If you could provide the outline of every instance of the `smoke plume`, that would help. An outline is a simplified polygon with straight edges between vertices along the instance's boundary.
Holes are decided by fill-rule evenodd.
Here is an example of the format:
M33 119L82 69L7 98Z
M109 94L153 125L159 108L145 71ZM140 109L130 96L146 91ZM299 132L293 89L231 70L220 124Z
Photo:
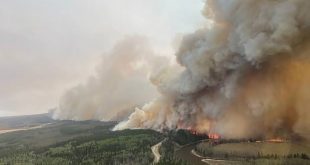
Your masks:
M95 75L89 78L86 82L75 87L67 91L62 97L58 107L53 116L57 119L86 120L94 119L99 120L118 120L123 119L128 116L128 113L131 113L134 107L141 105L157 96L157 91L149 82L147 76L154 68L158 63L163 63L163 58L155 56L144 37L128 37L116 45L109 55L104 55Z
M173 71L166 69L157 72L151 76L151 80L161 94L158 98L140 108L136 108L135 112L130 115L128 120L122 122L116 126L115 130L130 128L149 128L159 130L185 128L197 130L201 132L210 133L214 132L228 138L290 136L296 135L310 139L310 39L310 16L309 11L310 1L306 0L218 0L208 0L205 5L203 13L209 23L206 27L184 37L180 47L176 54L177 63L182 67L182 71Z
M195 130L202 133L217 133L226 138L270 137L291 137L295 136L310 139L310 35L310 0L206 0L203 13L208 24L191 34L184 36L176 55L177 64L170 64L167 59L156 56L143 39L134 37L126 40L115 46L110 55L105 57L99 67L96 75L90 78L87 82L67 91L61 100L58 108L54 114L54 118L63 119L86 120L88 119L113 120L137 106L134 111L127 119L116 126L114 130L137 128L146 128L160 130L185 128ZM150 102L141 107L145 102Z

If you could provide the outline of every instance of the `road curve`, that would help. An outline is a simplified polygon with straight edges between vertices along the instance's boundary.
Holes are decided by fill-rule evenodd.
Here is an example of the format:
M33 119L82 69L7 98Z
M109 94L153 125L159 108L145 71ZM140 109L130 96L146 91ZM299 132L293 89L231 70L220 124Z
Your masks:
M192 144L186 145L182 147L175 152L175 156L180 159L190 163L192 165L207 165L208 163L202 161L203 157L199 157L199 156L193 154L192 151L195 147L197 143Z
M154 159L153 164L155 164L159 162L161 156L159 152L160 147L165 139L164 140L158 143L151 147L152 152L154 155Z

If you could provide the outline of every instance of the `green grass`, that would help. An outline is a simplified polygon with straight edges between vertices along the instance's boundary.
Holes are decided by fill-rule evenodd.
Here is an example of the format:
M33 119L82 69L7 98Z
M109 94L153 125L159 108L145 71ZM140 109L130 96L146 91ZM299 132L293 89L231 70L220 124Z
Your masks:
M202 155L207 157L224 160L229 160L238 164L263 164L278 165L301 164L310 164L310 150L309 143L305 142L301 143L284 142L284 143L259 142L241 142L237 143L237 142L217 144L206 142L196 145L196 151Z
M304 153L310 155L310 147L307 146L301 143L262 143L264 142L258 143L249 143L246 142L242 143L231 143L216 145L211 149L215 152L228 152L241 153L239 154L245 153L253 155L257 155L257 153L262 153L260 154L267 155L276 154L280 156L285 156L291 154Z
M293 159L260 159L248 161L249 163L249 164L266 165L309 165L309 160L299 159L295 158Z

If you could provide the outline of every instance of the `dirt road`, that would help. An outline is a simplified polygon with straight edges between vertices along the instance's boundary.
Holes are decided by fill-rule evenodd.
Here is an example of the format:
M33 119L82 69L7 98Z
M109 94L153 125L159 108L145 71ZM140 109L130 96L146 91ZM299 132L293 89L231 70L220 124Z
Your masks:
M154 159L153 163L155 164L159 162L161 156L159 152L160 147L162 144L164 140L160 142L151 147L152 152L154 155Z

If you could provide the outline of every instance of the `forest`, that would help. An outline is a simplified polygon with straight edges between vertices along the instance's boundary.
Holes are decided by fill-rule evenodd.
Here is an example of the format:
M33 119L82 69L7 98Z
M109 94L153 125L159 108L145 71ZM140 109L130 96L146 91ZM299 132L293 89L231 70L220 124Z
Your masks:
M87 121L83 122L65 121L61 121L43 128L33 130L21 131L4 134L0 135L0 164L62 164L66 165L77 164L116 164L149 164L154 160L150 147L155 144L164 139L164 136L160 133L150 130L138 130L110 131L116 123L110 122L105 122Z

